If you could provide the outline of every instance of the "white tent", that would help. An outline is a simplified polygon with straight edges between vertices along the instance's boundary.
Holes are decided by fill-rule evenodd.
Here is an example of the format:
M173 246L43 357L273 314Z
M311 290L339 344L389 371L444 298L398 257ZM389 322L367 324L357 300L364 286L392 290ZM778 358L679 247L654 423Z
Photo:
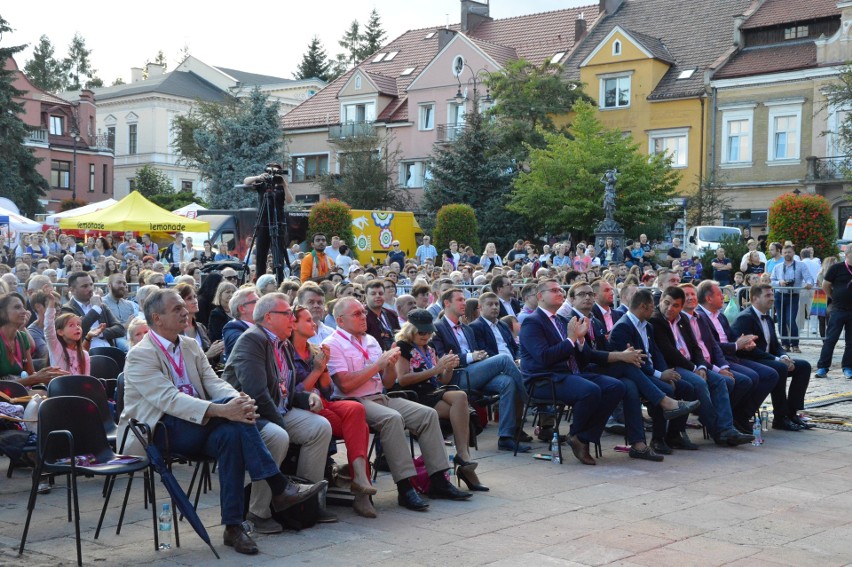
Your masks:
M194 202L180 208L176 210L172 211L172 213L189 218L190 219L196 219L198 210L207 210L206 208Z
M4 225L8 226L8 230L15 232L22 232L26 233L31 232L42 232L42 225L23 216L7 209L0 207L0 226Z
M74 217L80 215L98 211L114 204L118 201L114 199L110 198L103 201L96 202L80 207L71 210L49 215L45 218L45 224L54 227L58 227L61 219Z

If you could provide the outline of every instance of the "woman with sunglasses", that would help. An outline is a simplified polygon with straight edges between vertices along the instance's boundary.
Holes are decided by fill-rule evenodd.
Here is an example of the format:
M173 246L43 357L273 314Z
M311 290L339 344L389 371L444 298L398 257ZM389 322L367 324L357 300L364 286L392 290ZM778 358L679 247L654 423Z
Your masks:
M206 326L196 320L196 316L198 312L198 297L192 284L182 283L175 286L174 288L185 302L189 315L187 325L182 334L187 337L194 338L201 348L212 365L215 365L224 349L224 344L221 339L211 343Z
M397 384L400 389L413 391L417 394L419 403L434 408L440 418L449 420L452 426L456 453L453 460L459 480L464 481L471 491L489 491L488 487L481 484L475 472L478 463L471 461L469 452L470 436L470 415L467 395L463 390L447 388L453 376L453 370L460 362L457 354L447 354L438 359L435 350L429 344L435 331L432 314L426 309L416 309L408 312L408 319L396 336L396 344L400 349L401 355L396 364Z
M217 288L213 303L215 306L210 314L208 327L210 339L216 341L222 338L222 331L224 327L232 318L229 308L229 303L237 289L236 285L228 281L222 281Z
M367 456L369 433L364 406L358 402L350 400L341 400L331 401L333 386L326 364L329 356L329 346L318 347L307 342L316 334L317 328L307 307L298 305L293 311L295 322L291 340L294 350L296 392L313 392L321 395L323 407L319 414L327 419L331 425L333 437L344 439L349 466L352 476L350 489L354 495L353 508L360 516L371 518L376 518L376 512L370 501L370 496L376 494L377 490L371 484Z

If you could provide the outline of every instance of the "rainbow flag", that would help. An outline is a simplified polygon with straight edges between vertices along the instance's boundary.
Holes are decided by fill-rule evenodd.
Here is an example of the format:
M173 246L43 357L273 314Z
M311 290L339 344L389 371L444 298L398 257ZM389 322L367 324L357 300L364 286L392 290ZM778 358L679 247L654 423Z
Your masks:
M824 290L820 289L815 289L811 309L811 315L822 317L826 316L827 308L827 296Z

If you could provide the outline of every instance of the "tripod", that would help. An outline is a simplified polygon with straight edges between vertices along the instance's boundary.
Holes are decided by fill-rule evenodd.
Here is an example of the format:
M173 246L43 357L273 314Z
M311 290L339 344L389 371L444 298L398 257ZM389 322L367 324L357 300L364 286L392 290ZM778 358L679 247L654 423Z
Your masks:
M266 273L267 257L271 249L273 260L273 267L276 280L279 284L284 281L284 264L289 273L293 273L285 247L282 244L282 237L285 242L289 239L287 223L287 213L283 213L284 203L284 191L276 189L273 181L269 180L257 187L260 200L257 218L251 240L243 262L246 267L246 272L250 272L248 268L251 251L257 240L257 248L255 252L256 277ZM281 230L282 223L284 228Z

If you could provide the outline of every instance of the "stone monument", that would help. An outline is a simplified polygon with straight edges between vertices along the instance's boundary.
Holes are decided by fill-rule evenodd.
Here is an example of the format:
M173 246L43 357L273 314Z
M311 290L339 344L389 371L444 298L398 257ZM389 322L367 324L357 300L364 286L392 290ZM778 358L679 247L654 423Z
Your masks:
M595 231L595 248L598 253L603 250L607 238L612 238L616 247L623 253L624 249L624 231L620 224L614 220L614 216L616 207L616 185L618 173L616 169L611 169L606 171L600 182L604 184L604 194L603 207L605 215L604 219L597 227ZM619 258L615 261L621 262L623 258Z

